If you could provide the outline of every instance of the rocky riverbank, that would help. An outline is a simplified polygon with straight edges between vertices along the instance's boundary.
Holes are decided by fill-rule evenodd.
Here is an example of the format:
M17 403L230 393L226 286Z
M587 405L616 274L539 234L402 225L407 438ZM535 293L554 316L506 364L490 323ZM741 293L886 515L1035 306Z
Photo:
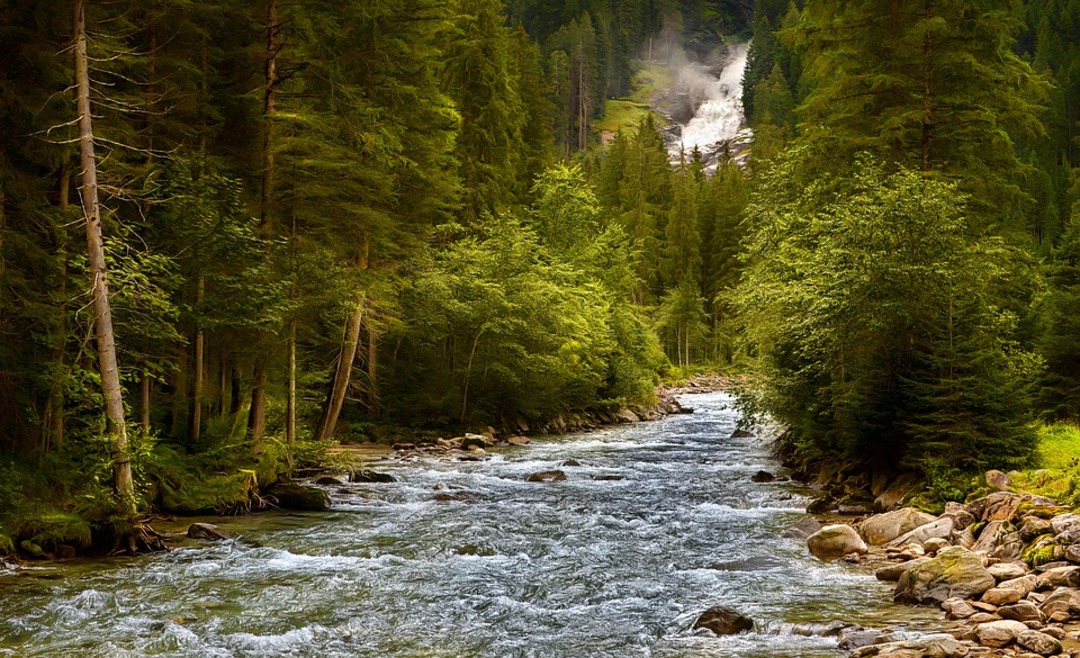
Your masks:
M1080 515L1049 498L1010 490L1009 476L992 470L984 478L993 492L962 504L950 502L942 514L932 515L911 506L870 515L862 514L837 523L837 517L807 537L808 550L821 560L842 560L870 569L879 580L895 582L894 600L902 603L939 606L943 612L943 633L898 641L886 635L850 627L839 634L840 646L856 658L955 658L973 656L1080 656ZM891 502L878 496L871 504L880 507Z

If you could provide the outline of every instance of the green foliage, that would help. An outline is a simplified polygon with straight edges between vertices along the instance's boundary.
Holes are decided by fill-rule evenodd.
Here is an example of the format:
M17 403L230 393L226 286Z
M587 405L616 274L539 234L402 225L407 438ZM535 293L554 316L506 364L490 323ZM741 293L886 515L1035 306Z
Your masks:
M766 178L748 213L755 229L748 242L750 263L737 299L746 333L759 354L764 383L757 393L761 407L827 452L838 452L860 462L902 463L924 470L937 463L964 470L1021 466L1032 460L1034 445L1027 394L1040 360L1014 343L1015 317L1006 309L1030 291L1032 273L1017 251L995 239L970 240L965 237L964 199L955 186L905 171L890 174L873 161L861 160L847 176L799 189L792 187L799 151Z
M1075 425L1064 423L1057 423L1043 426L1038 429L1038 459L1040 467L1051 469L1066 469L1080 466L1080 428Z

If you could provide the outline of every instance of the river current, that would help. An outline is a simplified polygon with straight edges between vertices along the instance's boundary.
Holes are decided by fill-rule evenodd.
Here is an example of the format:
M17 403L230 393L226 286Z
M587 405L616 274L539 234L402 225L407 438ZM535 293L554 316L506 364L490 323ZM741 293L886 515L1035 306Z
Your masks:
M506 449L485 462L426 462L388 469L398 482L327 487L334 503L330 513L278 513L214 521L242 537L237 541L199 545L156 556L52 565L0 578L0 656L366 657L679 658L840 656L835 639L806 632L834 620L891 628L931 625L941 614L891 605L888 587L846 565L821 563L809 556L803 541L784 537L785 531L804 517L805 500L787 483L756 484L749 478L760 469L775 470L762 438L731 438L737 418L729 397L719 393L683 397L697 412L593 433L543 439L526 448ZM755 632L720 638L690 628L698 613L718 603L734 607L757 621ZM530 472L561 467L568 480L554 483L527 483ZM441 492L457 500L436 501ZM581 466L561 466L571 458Z

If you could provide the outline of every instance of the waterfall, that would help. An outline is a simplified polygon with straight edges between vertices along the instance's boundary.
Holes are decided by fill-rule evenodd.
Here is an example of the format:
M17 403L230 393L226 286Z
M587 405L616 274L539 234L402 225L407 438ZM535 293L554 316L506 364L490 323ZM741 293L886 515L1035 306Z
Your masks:
M677 161L682 150L688 154L696 148L700 151L709 169L714 169L718 157L727 147L740 163L745 157L745 151L752 136L750 130L746 127L742 104L742 80L747 61L749 44L737 44L729 47L726 55L717 65L709 67L701 63L692 63L680 71L678 83L696 102L695 114L673 134L669 142L673 161Z

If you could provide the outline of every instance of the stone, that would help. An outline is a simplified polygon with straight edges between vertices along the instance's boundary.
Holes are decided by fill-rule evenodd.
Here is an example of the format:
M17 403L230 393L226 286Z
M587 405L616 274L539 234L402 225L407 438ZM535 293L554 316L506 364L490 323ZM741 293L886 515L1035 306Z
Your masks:
M999 491L967 503L967 507L979 520L988 522L993 521L1009 521L1013 519L1023 501L1020 495L1009 492Z
M906 571L900 578L894 591L894 601L906 603L937 603L953 597L972 598L979 596L994 586L996 581L985 568L980 557L971 551L962 547L953 546L942 550L933 558Z
M231 535L215 525L208 523L193 523L188 528L186 534L189 538L195 539L216 541L217 540L226 540L231 539Z
M838 506L836 499L829 495L825 495L814 500L809 503L806 509L808 514L825 514L833 512L837 510Z
M1020 577L1000 582L998 587L1002 588L1013 589L1020 591L1024 597L1035 590L1038 584L1038 577L1033 574Z
M566 467L579 467L582 465L577 459L570 459L564 460L561 464L561 466Z
M1012 483L1008 475L1001 471L997 470L990 470L985 473L985 482L991 487L999 491L1007 491Z
M872 645L876 643L883 634L879 631L866 629L856 626L849 629L846 629L841 632L838 640L838 648L843 651L852 651L859 648Z
M945 612L948 619L956 620L969 618L977 612L964 598L954 597L941 602L941 607Z
M1080 567L1076 566L1066 566L1047 569L1037 577L1036 589L1047 589L1061 587L1080 587Z
M907 497L922 487L924 483L916 474L907 473L900 476L890 484L885 491L875 498L874 505L875 511L883 512L893 510Z
M532 442L528 437L517 435L507 437L506 442L510 445L519 447L528 445Z
M954 520L948 517L943 517L936 520L918 527L888 542L885 546L903 546L907 544L917 544L921 545L927 540L933 538L945 538L950 536L954 528Z
M701 614L693 624L693 629L704 628L718 635L730 635L752 630L754 626L753 620L730 607L719 605L708 609Z
M868 547L852 526L844 524L827 525L807 538L808 549L817 559L828 560L840 558L850 553L867 553Z
M397 481L391 475L370 470L364 469L350 472L349 478L350 482L359 483L391 483Z
M57 544L55 547L55 555L56 559L74 559L77 555L77 550L74 546L67 544Z
M899 580L903 574L911 568L929 561L932 558L926 557L922 557L895 564L888 565L878 568L874 573L876 579L888 582L895 582Z
M981 601L998 606L1009 605L1019 601L1023 598L1023 594L1020 590L1009 588L999 587L995 587L986 591L981 597Z
M772 482L777 478L773 474L763 470L761 470L754 474L750 479L754 482L763 483Z
M755 435L751 432L747 430L743 429L737 429L731 434L730 438L754 438Z
M547 471L542 471L531 474L526 478L528 482L553 482L566 480L566 476L564 472L560 470L551 470Z
M1060 654L1062 651L1062 643L1057 639L1045 633L1034 630L1028 630L1019 634L1016 641L1019 646L1042 656L1048 656Z
M983 612L978 612L965 620L970 624L978 625L978 624L1002 620L1001 616L995 613ZM973 640L975 639L973 635Z
M416 443L410 442L397 442L392 444L392 449L396 451L413 451L417 449Z
M984 646L996 648L1004 647L1016 641L1020 634L1029 632L1028 626L1018 621L1012 620L1002 620L979 624L975 630L978 642Z
M315 482L315 484L325 486L339 486L345 483L337 478L329 476L323 476L318 478Z
M1056 516L1051 519L1051 525L1052 531L1055 535L1059 535L1069 530L1074 527L1080 527L1080 514L1072 513L1068 514L1063 514Z
M1015 530L1011 524L1004 520L990 521L980 532L976 542L970 549L977 552L983 552L993 557L1008 561L1016 560L1020 557L1023 547L1023 543L1020 537L1020 533Z
M476 434L468 433L461 437L460 448L464 450L469 450L475 447L483 449L490 447L494 445L494 441L481 434Z
M1048 618L1052 619L1064 617L1066 620L1080 614L1080 591L1070 587L1059 587L1039 605L1040 612Z
M967 528L977 521L973 513L965 506L954 501L947 502L942 516L947 516L954 519L954 528L957 530L962 530Z
M617 481L624 480L625 476L617 474L594 474L589 477L595 481Z
M784 533L785 537L804 540L818 531L822 528L822 524L812 517L802 519Z
M883 545L911 531L934 521L936 517L911 507L900 509L872 516L860 523L857 530L868 544L875 545Z
M1021 577L1026 575L1028 571L1026 565L1021 562L998 562L986 568L999 582Z
M326 492L318 488L292 483L279 482L272 485L266 489L265 494L272 499L278 508L303 511L322 511L330 508L330 500Z
M947 547L952 545L946 538L934 537L924 541L923 548L929 553L935 553Z
M1066 547L1064 553L1064 558L1069 561L1075 563L1080 563L1080 542L1075 544L1072 544Z
M935 635L912 640L876 644L860 648L850 654L850 658L963 658L969 654L969 648L951 636Z
M1030 601L1021 601L1014 604L1002 606L997 612L1002 618L1011 619L1022 622L1035 621L1042 622L1045 617L1034 603Z
M621 409L615 413L615 419L617 423L635 423L641 420L634 412L628 409Z

